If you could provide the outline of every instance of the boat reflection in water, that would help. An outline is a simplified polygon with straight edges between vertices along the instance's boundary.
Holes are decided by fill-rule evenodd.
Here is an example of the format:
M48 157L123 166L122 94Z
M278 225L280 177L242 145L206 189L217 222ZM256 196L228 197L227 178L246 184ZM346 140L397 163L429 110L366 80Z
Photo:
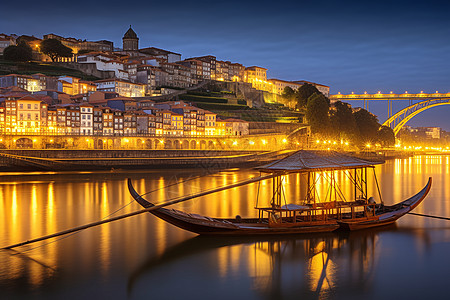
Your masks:
M199 236L178 244L168 249L160 255L150 257L146 263L132 273L129 279L128 291L130 296L140 295L146 288L157 293L159 288L168 288L164 282L161 287L158 277L163 276L165 280L176 284L178 288L189 290L189 281L199 281L208 273L208 284L214 286L212 276L226 286L228 280L231 288L238 282L249 285L248 289L257 292L259 297L271 299L302 298L332 299L335 293L348 293L352 296L363 296L371 287L379 257L378 232L401 234L406 233L416 235L413 231L399 231L394 224L378 230L319 234L281 238L254 239L241 237L237 238L209 237ZM230 290L224 290L225 295L230 295ZM207 259L208 265L201 264ZM208 286L203 293L208 294ZM191 269L185 269L188 264Z

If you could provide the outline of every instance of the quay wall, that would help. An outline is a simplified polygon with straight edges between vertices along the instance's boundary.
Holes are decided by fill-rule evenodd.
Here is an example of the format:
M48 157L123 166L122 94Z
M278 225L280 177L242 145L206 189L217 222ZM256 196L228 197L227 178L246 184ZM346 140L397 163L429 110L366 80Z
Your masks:
M271 134L248 135L234 136L146 136L136 136L75 135L49 135L27 134L5 134L0 137L0 149L54 149L77 150L220 150L241 151L245 150L256 151L272 151L284 149L288 143L286 134L278 133Z

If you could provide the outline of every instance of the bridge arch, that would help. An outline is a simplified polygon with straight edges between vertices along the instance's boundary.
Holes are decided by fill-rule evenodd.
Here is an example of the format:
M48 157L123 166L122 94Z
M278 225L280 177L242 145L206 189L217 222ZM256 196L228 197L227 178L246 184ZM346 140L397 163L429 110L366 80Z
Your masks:
M395 136L396 136L402 127L411 119L415 116L424 111L431 108L444 105L450 105L450 98L443 98L439 99L432 99L419 102L415 104L409 106L401 110L386 120L382 125L387 126L393 129Z

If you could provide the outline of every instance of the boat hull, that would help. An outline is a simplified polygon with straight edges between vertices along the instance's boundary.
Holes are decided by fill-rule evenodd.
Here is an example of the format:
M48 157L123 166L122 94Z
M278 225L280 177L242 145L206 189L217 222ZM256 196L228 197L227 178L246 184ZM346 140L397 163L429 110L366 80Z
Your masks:
M404 201L391 206L388 206L383 209L381 209L379 213L375 214L375 217L369 220L360 219L344 220L338 220L337 222L341 229L348 230L358 230L365 229L382 226L389 225L393 223L401 217L410 212L420 204L425 198L430 191L432 182L432 178L430 177L427 184L420 192Z
M157 208L150 210L154 205L143 198L135 191L130 179L128 181L128 186L130 193L137 202L155 216L177 227L202 235L250 236L259 235L280 235L297 234L331 232L338 229L349 230L357 230L389 225L395 222L397 219L411 211L421 203L428 193L431 187L431 177L426 185L419 193L406 200L391 206L382 206L371 218L333 219L317 221L283 222L279 224L270 224L268 219L247 218L243 219L228 219L212 218L195 214L186 213L178 210L162 208Z

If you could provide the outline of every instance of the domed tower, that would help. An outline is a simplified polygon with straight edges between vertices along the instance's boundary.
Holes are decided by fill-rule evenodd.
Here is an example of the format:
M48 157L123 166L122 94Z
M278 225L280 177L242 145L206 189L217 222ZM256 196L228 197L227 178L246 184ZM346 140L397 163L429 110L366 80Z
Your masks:
M135 51L139 49L138 43L139 45L139 39L136 34L131 27L131 24L130 27L126 33L124 35L122 39L123 41L123 50L126 51Z

